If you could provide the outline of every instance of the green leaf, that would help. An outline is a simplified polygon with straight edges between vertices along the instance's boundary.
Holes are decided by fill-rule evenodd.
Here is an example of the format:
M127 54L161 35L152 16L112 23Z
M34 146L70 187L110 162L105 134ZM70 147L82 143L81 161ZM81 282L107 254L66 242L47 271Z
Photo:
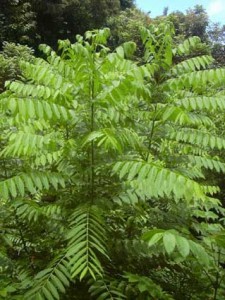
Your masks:
M162 233L158 233L154 234L148 242L148 246L150 247L158 243L163 237L163 233L161 232Z
M45 296L46 300L55 300L55 299L47 288L43 287L42 289L43 293Z
M24 184L21 178L19 177L17 177L15 181L16 185L21 196L23 197L25 192L24 187L25 189Z
M124 50L122 46L120 46L116 48L116 52L121 59L125 58L124 57Z
M166 252L170 255L174 251L176 244L176 240L175 236L171 232L167 231L163 234L163 242Z
M8 188L12 196L12 197L16 197L17 196L17 192L15 183L13 178L11 179L7 182L8 186Z
M187 239L184 238L177 235L176 236L176 245L178 250L182 257L186 258L189 255L190 251L190 247L188 242Z
M192 241L189 241L190 249L194 256L198 261L201 264L208 267L210 262L209 257L204 248L200 245Z
M53 273L51 276L51 280L52 280L54 284L61 293L65 293L65 291L66 291L64 286L57 276L56 277Z

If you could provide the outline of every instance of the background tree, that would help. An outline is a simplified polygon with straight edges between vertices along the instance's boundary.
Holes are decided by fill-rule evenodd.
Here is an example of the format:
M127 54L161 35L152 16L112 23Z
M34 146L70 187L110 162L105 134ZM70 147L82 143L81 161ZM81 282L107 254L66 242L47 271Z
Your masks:
M220 65L220 66L224 65L224 46L225 42L224 37L224 26L217 23L209 23L209 17L205 10L202 6L197 5L192 9L188 9L185 13L178 11L173 12L169 14L166 18L161 16L156 18L154 22L161 22L162 19L166 19L172 22L174 26L175 30L175 36L174 41L178 43L182 40L192 36L197 36L206 44L201 46L198 50L197 54L206 54L211 52L215 60L215 64ZM192 52L192 56L196 54Z
M176 35L181 37L182 35L185 39L186 38L193 36L197 36L202 40L200 41L204 42L208 41L207 28L209 24L209 18L205 9L201 5L197 5L192 9L188 9L185 13L178 11L173 12L168 15L167 19L173 23L175 28Z
M205 9L201 5L197 5L192 9L188 9L186 13L185 28L185 38L187 38L191 36L199 36L202 42L206 42L208 37L207 34L207 27L209 24L209 18L207 14Z
M108 0L103 0L99 1L93 0L86 0L82 1L78 0L70 0L46 1L40 0L38 1L33 1L32 6L37 16L37 32L42 37L42 41L51 45L56 45L59 38L63 39L67 38L74 40L76 34L83 34L87 30L93 28L99 28L104 25L107 17L118 12L120 8L119 0L114 1Z
M163 16L167 16L168 15L169 7L167 6L168 7L164 7L163 12Z
M140 31L142 27L147 27L150 25L151 21L148 15L140 10L135 8L136 9L127 9L112 17L108 18L106 25L109 27L112 33L109 43L112 48L116 48L119 45L125 42L131 41L131 40L135 42L137 46L137 50L135 54L139 57L143 57L144 50L140 35Z
M36 15L32 8L31 2L27 0L2 0L0 4L0 47L2 47L2 42L5 41L26 44L33 46L39 39L37 32L36 23Z
M135 5L134 0L120 0L120 6L122 10L129 8L133 8Z
M25 61L32 61L34 58L33 54L33 50L27 46L11 43L4 42L3 45L3 49L0 53L0 91L1 93L4 89L5 82L8 80L14 80L20 78L21 72L20 67L20 63L21 59Z
M215 58L218 65L219 66L224 66L225 64L225 26L218 23L211 23L208 29L208 33L210 41L212 45L212 54L214 58Z
M45 42L53 46L57 46L57 40L67 38L74 40L76 34L82 34L87 30L91 28L99 28L105 25L107 17L111 16L119 12L120 8L120 1L102 0L98 1L94 0L59 0L55 1L49 0L46 1L42 0L12 0L8 1L4 0L1 3L1 16L0 20L1 24L0 37L0 44L4 41L8 41L30 45L37 49L39 42ZM129 3L123 3L124 7L129 6Z

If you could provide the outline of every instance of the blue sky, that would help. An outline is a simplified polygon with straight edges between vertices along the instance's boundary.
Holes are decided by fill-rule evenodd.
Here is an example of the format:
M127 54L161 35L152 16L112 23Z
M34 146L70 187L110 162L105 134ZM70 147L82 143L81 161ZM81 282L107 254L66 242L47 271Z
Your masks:
M220 22L221 24L225 24L225 0L199 0L201 1L193 0L140 0L136 0L136 5L143 10L147 12L151 10L151 16L154 17L158 15L161 15L163 11L163 8L167 6L169 7L169 12L176 10L184 11L189 8L192 8L196 5L203 5L209 15L211 21L216 22Z

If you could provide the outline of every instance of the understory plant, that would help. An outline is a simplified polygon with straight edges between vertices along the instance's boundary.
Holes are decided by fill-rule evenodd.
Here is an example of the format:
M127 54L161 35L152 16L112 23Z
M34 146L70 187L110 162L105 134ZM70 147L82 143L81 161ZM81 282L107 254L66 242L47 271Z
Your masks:
M195 36L177 46L173 46L173 28L169 22L140 31L146 54L141 62L134 62L132 58L136 47L133 42L126 42L112 51L107 47L108 29L89 31L83 36L77 36L77 42L73 45L67 40L59 42L58 53L45 45L40 46L47 59L37 58L30 62L21 62L22 79L6 83L7 91L0 96L1 129L0 184L0 298L5 299L53 300L64 299L126 299L130 300L165 299L224 299L224 274L225 252L224 210L217 179L225 170L223 155L225 144L222 122L218 121L225 108L225 69L211 68L213 61L212 56L189 57L202 42Z

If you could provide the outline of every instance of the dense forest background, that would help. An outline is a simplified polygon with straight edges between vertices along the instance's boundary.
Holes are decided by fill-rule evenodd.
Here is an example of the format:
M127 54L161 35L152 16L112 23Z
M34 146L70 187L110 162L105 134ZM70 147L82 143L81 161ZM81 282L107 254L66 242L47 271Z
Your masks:
M185 300L194 299L225 300L225 136L225 25L211 22L204 8L198 4L184 12L176 11L168 14L168 7L156 18L138 9L133 0L1 0L0 7L0 244L0 299L54 300L65 299L88 300L135 300Z

